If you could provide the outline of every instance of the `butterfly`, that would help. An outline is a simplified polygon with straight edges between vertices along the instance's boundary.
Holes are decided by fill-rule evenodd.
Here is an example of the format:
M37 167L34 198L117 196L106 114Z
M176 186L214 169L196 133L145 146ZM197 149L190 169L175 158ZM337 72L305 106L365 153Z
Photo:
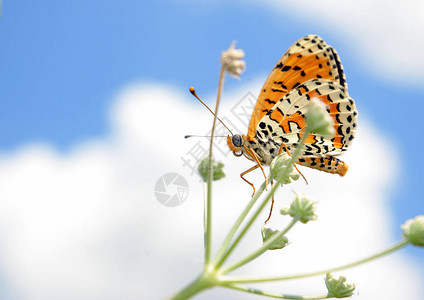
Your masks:
M262 165L270 165L271 161L282 151L290 152L296 148L302 137L305 127L305 115L309 102L313 98L317 98L325 104L328 112L334 121L334 127L336 134L332 136L322 136L315 134L308 134L304 146L296 163L305 166L326 172L344 176L349 167L342 161L335 157L348 149L354 137L358 113L353 99L348 95L346 79L340 59L335 49L325 43L323 39L317 35L308 35L295 42L279 60L264 83L251 116L247 135L235 134L227 137L227 143L235 156L244 156L250 160L255 161L256 165L241 174L241 178L248 183L255 189L253 185L242 176L260 167L266 178Z

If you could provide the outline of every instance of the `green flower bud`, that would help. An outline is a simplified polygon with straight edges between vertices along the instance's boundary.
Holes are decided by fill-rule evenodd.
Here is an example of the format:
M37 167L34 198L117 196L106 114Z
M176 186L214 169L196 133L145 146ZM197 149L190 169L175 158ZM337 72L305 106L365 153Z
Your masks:
M310 132L316 133L322 135L331 135L331 136L335 134L334 124L333 120L327 111L327 108L325 104L317 98L312 98L309 104L309 108L306 114L306 124Z
M272 161L270 165L271 177L271 179L274 179L278 181L282 180L282 185L291 183L292 180L295 181L299 179L299 174L294 170L293 165L291 162L291 160L290 156L286 153L282 153L282 154L277 155Z
M207 182L209 170L208 165L209 167L209 157L207 156L201 160L198 166L198 171L204 182ZM224 164L221 162L217 162L216 163L214 159L212 159L213 169L213 180L215 181L221 179L226 176L223 170Z
M268 249L268 250L272 250L281 249L285 247L288 243L288 239L286 236L282 235L272 244L270 246ZM279 234L277 233L281 231L275 230L270 229L272 228L262 228L262 234L263 242L265 242L269 239L275 234Z
M298 218L300 222L305 224L309 221L316 220L317 216L315 213L315 203L304 193L299 194L295 192L296 196L295 200L291 203L290 208L284 208L280 210L281 214L285 215L289 215L294 218Z
M341 276L337 279L333 277L330 273L326 274L325 282L328 292L328 297L339 298L343 298L352 296L353 292L355 289L355 284L350 284L346 283L346 278L342 276Z
M416 246L420 246L423 247L424 245L424 215L420 215L412 219L407 220L405 224L401 226L401 227L403 231L403 237L410 243Z

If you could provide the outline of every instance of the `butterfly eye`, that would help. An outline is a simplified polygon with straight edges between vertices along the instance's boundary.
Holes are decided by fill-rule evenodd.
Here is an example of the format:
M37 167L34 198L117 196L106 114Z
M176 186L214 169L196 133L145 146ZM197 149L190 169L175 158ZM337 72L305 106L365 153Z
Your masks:
M242 135L236 134L232 136L232 142L235 147L242 147L243 143L243 140L241 136Z

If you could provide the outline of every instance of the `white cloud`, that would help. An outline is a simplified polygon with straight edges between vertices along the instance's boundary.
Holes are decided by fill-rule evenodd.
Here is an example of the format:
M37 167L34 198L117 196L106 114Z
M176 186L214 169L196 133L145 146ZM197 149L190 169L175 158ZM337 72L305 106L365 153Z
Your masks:
M188 168L183 168L181 158L201 139L183 140L185 134L204 134L210 129L211 115L187 93L183 94L170 86L147 84L129 87L119 95L111 113L113 131L109 138L77 146L70 154L62 155L49 146L29 145L16 152L3 154L0 159L0 265L9 284L12 295L24 300L75 299L164 299L195 277L202 267L202 186ZM395 148L369 123L361 117L357 138L349 152L343 158L351 167L345 179L302 168L310 183L307 187L300 181L294 185L297 190L307 190L319 203L318 208L319 220L310 224L297 226L289 236L293 243L283 251L271 253L245 268L245 274L261 273L261 275L300 272L345 263L383 249L391 244L390 234L391 222L385 198L395 183L396 156L385 157L379 149ZM414 267L402 253L341 274L358 284L359 299L419 299L420 279ZM247 160L231 156L225 158L227 178L215 184L214 197L214 239L217 244L251 194L250 187L239 179L239 173L251 166ZM175 208L163 207L154 197L154 184L161 175L168 172L178 172L188 179L190 186L190 196L183 205ZM293 281L270 285L273 289L291 293L312 293L324 292L323 278L314 278L306 283ZM257 91L258 87L245 87L225 96L221 113L231 118L230 108L249 90ZM237 292L215 289L199 295L199 299L229 299L242 296ZM255 232L247 237L237 256L260 244L259 233L261 224L257 222ZM287 205L292 193L288 188L282 190L276 198L278 207ZM258 172L248 176L258 184L263 180ZM275 217L272 224L279 224Z
M330 0L315 1L311 0L305 0L301 2L273 0L261 1L259 5L268 4L277 15L288 15L304 23L312 24L318 29L324 29L343 38L346 48L357 54L358 63L362 64L367 73L372 72L383 78L388 78L397 82L417 84L421 84L423 78L424 58L422 54L424 50L424 20L421 15L424 10L424 2L417 0L394 0L384 1L348 0L344 1ZM254 5L259 3L251 0Z

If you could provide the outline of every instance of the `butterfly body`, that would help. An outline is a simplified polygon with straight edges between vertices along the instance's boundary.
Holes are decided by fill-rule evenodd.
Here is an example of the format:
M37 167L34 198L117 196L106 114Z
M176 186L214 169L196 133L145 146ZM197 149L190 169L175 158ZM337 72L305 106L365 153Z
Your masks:
M283 151L292 152L297 146L304 134L306 124L305 117L309 102L313 98L317 98L325 104L328 112L334 121L334 127L336 134L332 136L309 134L297 162L299 164L330 173L335 173L342 176L346 174L348 168L346 164L335 157L347 149L353 139L356 127L357 112L353 99L348 95L345 75L339 58L335 49L325 43L318 35L308 35L293 44L277 63L262 88L251 117L248 130L248 134L244 136L236 135L227 139L228 145L236 156L243 155L261 165L269 165L274 157Z

